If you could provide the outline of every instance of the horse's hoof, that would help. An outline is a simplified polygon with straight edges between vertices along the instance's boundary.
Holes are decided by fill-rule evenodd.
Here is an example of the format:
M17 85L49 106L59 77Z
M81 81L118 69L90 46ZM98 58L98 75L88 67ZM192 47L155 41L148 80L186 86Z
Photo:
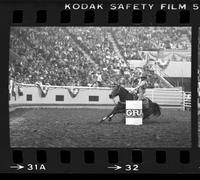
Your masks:
M104 121L102 118L99 122L99 123L103 123Z

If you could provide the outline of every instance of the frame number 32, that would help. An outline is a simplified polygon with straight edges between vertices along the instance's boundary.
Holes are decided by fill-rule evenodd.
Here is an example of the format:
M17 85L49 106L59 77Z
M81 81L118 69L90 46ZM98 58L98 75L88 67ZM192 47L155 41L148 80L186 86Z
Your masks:
M139 171L139 166L136 164L132 165L130 164L126 164L125 167L125 171Z

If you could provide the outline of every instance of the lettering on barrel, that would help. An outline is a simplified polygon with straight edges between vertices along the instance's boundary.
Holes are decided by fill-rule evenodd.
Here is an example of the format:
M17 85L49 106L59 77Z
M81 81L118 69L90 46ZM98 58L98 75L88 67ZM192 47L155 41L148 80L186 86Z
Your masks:
M126 117L130 118L134 117L132 118L139 118L143 116L142 109L126 109Z

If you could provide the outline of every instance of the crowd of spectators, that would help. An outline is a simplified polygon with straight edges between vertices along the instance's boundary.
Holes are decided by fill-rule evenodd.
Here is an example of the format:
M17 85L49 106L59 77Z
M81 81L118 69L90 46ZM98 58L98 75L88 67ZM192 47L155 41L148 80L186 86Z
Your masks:
M131 27L113 27L112 29L112 33L115 38L120 50L121 50L122 55L127 59L139 59L141 58L138 53L139 49L141 51L162 50L173 50L171 49L180 50L189 50L191 47L191 29L187 27L169 27L171 28L165 27L141 27L137 28Z
M179 42L182 34L185 34L190 41L191 35L187 28L158 28L158 30L149 27L141 28L116 27L112 28L106 27L26 27L12 27L10 37L10 53L14 53L14 58L10 58L9 68L10 76L17 82L22 83L33 84L39 81L45 84L64 86L108 86L115 82L119 82L121 78L124 78L127 86L132 86L134 80L138 75L140 71L136 69L130 69L126 61L120 58L117 53L109 36L111 35L119 48L118 48L125 59L132 58L136 59L139 58L138 50L149 50L163 48L170 48L187 49L189 47L185 40L181 43ZM162 86L158 77L151 68L147 65L142 68L148 75L149 87ZM90 58L86 57L86 53Z
M125 67L126 63L119 57L114 49L113 45L109 38L109 29L105 27L104 28L100 27L87 27L81 28L73 27L75 28L70 28L68 29L70 33L75 40L91 57L99 66L104 68L109 66L113 69L115 69L119 67Z
M95 64L88 61L81 51L78 50L77 46L71 39L69 35L65 33L64 28L45 27L31 28L20 27L11 29L10 44L10 49L15 53L21 57L20 60L14 60L10 62L10 75L14 77L17 82L30 83L34 83L41 80L44 84L48 83L52 85L87 85L87 82L91 81L89 78L91 77L87 75L92 72L97 70Z

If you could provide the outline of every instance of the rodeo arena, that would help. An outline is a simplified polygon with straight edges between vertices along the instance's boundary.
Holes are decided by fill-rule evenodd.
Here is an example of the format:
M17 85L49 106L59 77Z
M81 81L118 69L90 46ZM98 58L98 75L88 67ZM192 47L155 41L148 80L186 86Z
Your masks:
M82 147L139 148L166 147L191 147L191 141L191 28L187 27L10 27L9 79L10 147L66 147L78 148ZM141 82L146 83L140 86Z

